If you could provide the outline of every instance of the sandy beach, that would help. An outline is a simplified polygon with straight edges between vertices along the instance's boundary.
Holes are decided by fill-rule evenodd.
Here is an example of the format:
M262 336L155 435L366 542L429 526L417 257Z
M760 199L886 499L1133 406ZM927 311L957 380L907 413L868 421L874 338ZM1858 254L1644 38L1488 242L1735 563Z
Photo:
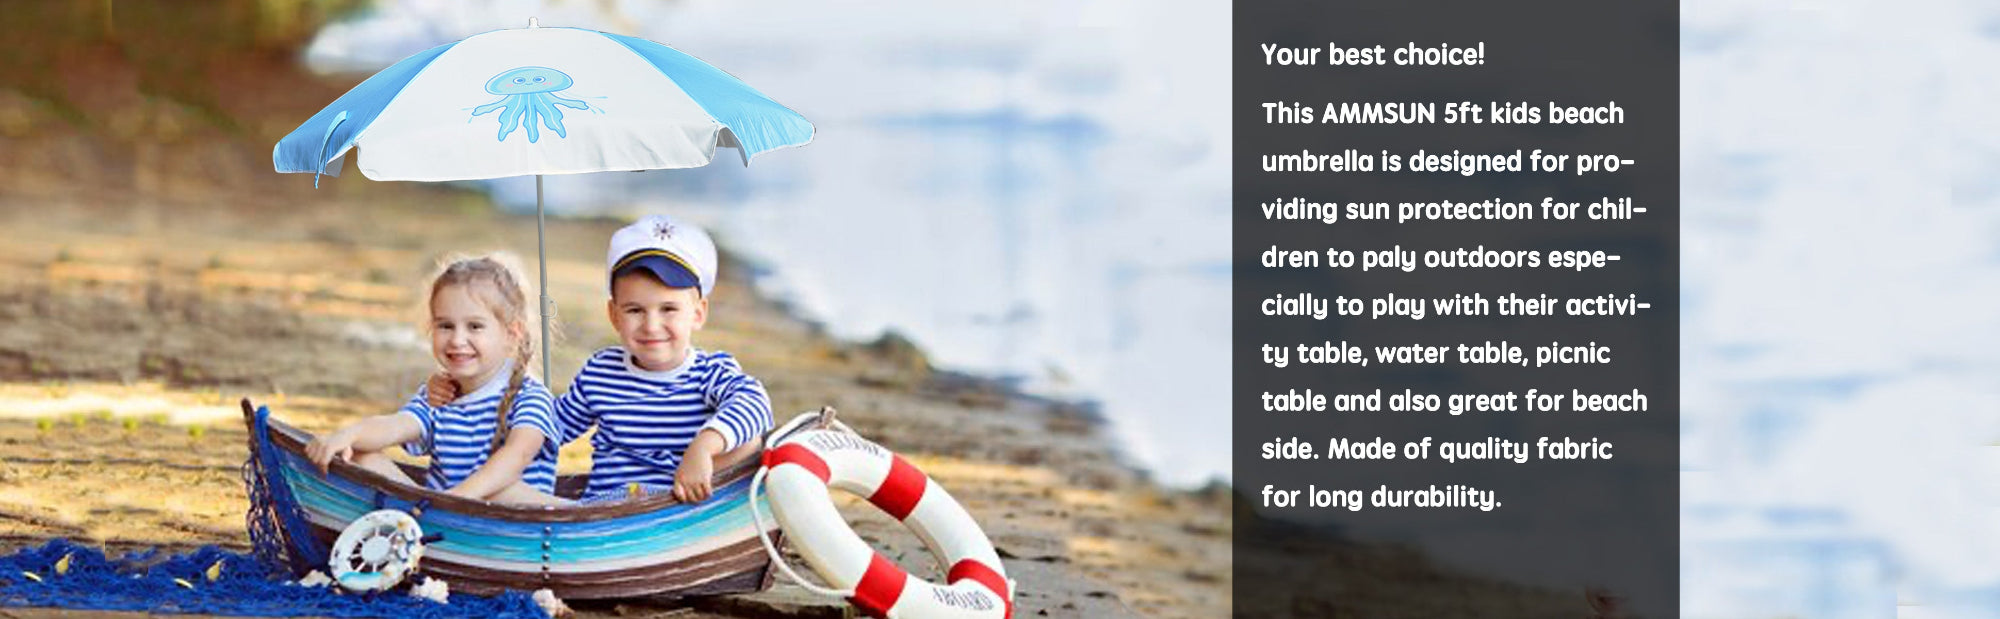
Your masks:
M323 189L309 205L81 203L55 195L6 197L10 240L0 263L10 274L0 305L10 327L0 340L0 534L19 544L58 535L118 547L244 546L244 498L238 468L245 455L237 398L269 404L278 416L315 432L395 407L431 366L418 332L417 293L432 258L448 251L532 246L532 220L498 214L467 195L409 184L379 184L366 200L345 199ZM750 292L730 265L699 344L736 353L769 387L781 416L832 405L857 431L903 453L956 494L985 526L1020 582L1023 616L1046 610L1053 616L1216 616L1227 612L1229 512L1220 497L1160 490L1121 462L1085 407L1012 394L990 381L933 371L917 349L895 338L863 343L837 342ZM551 222L551 289L566 312L554 367L571 367L614 336L585 309L603 303L594 261L616 221ZM919 572L930 565L915 537L865 504L852 501L845 509L865 538ZM564 449L564 470L587 471L588 446L580 442ZM731 609L731 602L708 601L697 607ZM735 604L756 615L760 604Z

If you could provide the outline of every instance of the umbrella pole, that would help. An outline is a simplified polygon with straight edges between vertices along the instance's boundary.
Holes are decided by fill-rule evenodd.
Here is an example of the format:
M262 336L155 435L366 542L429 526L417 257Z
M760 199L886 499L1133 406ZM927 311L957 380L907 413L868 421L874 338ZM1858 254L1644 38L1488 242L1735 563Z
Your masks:
M545 219L543 211L543 176L538 174L536 178L538 257L538 268L540 279L539 291L541 330L541 358L544 371L542 381L553 381L550 371L550 356L552 352L549 346L550 337L549 330L549 318L553 305L548 290L545 237L544 232Z

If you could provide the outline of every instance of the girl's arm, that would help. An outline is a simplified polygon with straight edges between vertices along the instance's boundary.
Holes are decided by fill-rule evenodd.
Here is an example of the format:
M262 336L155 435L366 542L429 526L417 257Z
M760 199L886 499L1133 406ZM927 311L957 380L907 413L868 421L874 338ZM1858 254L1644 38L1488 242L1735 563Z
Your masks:
M520 424L512 427L502 445L490 455L485 464L456 486L446 491L452 494L480 500L488 500L516 482L521 481L523 473L542 449L547 438L543 432L532 425Z
M413 415L401 412L366 418L325 436L315 438L306 448L308 458L325 473L333 457L351 461L354 451L370 452L380 451L390 446L412 442L422 438L424 429L422 423Z

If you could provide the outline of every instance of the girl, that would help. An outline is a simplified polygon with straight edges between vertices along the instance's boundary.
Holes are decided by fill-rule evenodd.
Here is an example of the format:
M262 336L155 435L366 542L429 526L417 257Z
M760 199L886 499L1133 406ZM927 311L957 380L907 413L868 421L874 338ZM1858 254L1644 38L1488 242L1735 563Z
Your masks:
M533 361L529 308L517 271L494 256L450 261L432 281L429 299L429 329L433 356L460 395L439 406L426 402L430 385L422 386L399 412L368 418L316 439L307 446L307 456L324 471L335 456L398 481L413 483L383 450L400 443L409 454L432 456L424 486L473 499L513 503L551 504L559 444L552 414L553 397L543 384L526 374Z

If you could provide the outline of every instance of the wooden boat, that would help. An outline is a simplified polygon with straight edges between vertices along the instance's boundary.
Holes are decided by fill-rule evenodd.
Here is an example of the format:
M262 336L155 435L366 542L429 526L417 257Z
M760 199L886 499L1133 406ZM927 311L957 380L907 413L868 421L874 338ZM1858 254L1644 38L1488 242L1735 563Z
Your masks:
M606 503L559 507L513 506L470 500L395 481L337 459L325 476L303 456L312 435L274 419L246 399L241 403L250 432L250 458L244 469L250 494L249 529L258 555L290 566L296 576L327 568L327 549L350 522L375 509L401 509L415 516L428 538L419 573L447 581L453 592L492 594L507 589L530 591L547 588L563 599L589 599L727 594L762 590L771 584L771 568L751 515L749 486L758 465L757 457L718 471L712 499L690 506L665 493ZM560 477L556 494L573 497L585 487L585 475ZM776 536L774 520L767 527Z

